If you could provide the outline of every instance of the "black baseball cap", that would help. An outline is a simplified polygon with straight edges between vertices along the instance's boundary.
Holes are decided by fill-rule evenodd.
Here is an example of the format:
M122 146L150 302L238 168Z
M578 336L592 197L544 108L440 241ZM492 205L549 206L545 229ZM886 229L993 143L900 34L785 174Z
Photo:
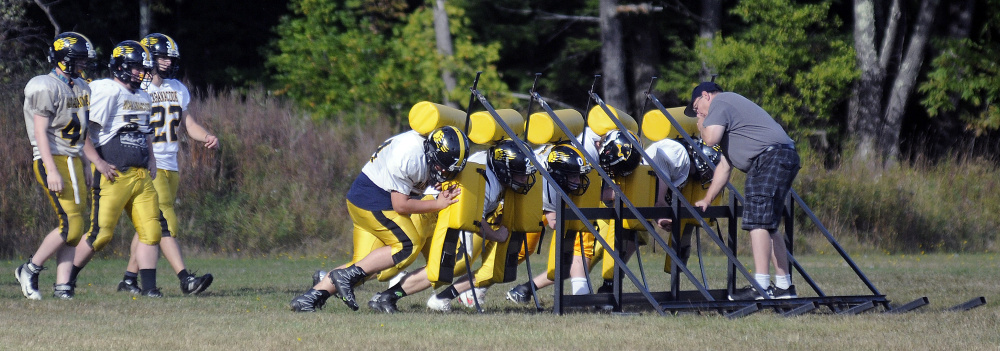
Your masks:
M690 117L696 117L696 114L693 109L693 104L696 99L701 96L702 92L714 92L723 90L719 85L713 82L701 82L698 86L693 89L691 98L687 106L684 111L684 114Z

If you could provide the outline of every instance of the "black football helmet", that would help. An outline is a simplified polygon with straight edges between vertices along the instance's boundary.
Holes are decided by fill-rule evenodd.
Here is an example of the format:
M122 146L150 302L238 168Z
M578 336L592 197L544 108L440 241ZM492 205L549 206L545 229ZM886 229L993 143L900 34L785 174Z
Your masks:
M179 62L180 58L178 46L172 38L164 34L158 33L152 33L141 39L140 43L146 48L152 56L153 63L158 76L165 78L175 78L180 67ZM171 65L164 70L161 70L159 65L155 60L161 57L167 57L171 59Z
M431 167L431 171L432 179L437 182L444 182L453 179L465 166L467 159L469 147L469 142L467 137L458 129L452 126L445 126L435 130L430 133L424 143L424 151L427 158L432 166L436 165L438 167Z
M601 167L610 177L623 177L632 173L639 164L642 158L640 153L637 148L622 131L616 129L608 132L601 138L600 142L601 148L599 152L598 160Z
M586 191L590 184L588 175L592 167L579 150L569 145L555 145L549 153L547 157L547 170L559 186L568 194L576 196L583 195ZM579 175L580 183L574 184L569 181L569 177L573 175Z
M68 75L72 78L85 77L88 70L91 71L96 67L96 53L90 40L83 35L75 32L65 32L56 36L49 50L47 61L52 64ZM78 66L82 63L85 68L81 70Z
M138 89L145 83L151 79L151 72L153 68L153 64L148 51L145 47L133 40L126 40L116 45L113 50L109 64L109 68L115 78L127 84L133 89ZM139 68L142 72L137 76L132 73L132 68Z
M693 138L694 146L688 144L682 139L678 140L685 146L688 152L692 166L691 171L692 175L703 185L711 183L714 173L713 168L707 164L699 154L706 156L713 164L717 166L721 160L721 149L719 145L712 147L707 146L700 138Z
M535 182L535 174L536 170L526 155L523 154L517 146L515 141L508 139L498 142L490 148L489 153L488 165L496 175L499 181L515 192L521 194L527 194ZM523 182L515 180L515 176L524 176L525 180Z

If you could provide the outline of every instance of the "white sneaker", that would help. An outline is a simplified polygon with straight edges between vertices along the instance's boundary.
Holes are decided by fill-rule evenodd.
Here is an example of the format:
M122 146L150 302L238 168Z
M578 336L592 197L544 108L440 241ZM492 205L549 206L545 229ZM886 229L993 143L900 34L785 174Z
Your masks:
M22 292L25 297L31 300L42 300L41 295L38 289L38 276L43 267L37 266L29 262L30 261L19 266L15 270L15 276L21 287Z
M396 286L408 273L407 271L403 270L404 271L399 271L399 273L389 280L389 286L390 288Z
M435 295L431 295L427 302L427 307L432 310L443 312L451 312L451 299L440 299Z
M470 308L475 308L475 301L472 294L475 293L475 296L478 300L480 305L485 305L485 300L487 288L476 288L466 291L459 295L458 299L465 307Z

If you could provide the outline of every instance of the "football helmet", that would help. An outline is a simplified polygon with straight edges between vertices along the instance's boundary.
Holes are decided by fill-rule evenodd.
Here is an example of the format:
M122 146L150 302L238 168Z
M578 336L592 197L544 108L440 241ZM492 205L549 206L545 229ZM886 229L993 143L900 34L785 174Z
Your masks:
M639 164L641 160L641 155L637 148L622 131L616 129L608 132L600 139L600 147L598 158L600 166L610 177L623 177L632 173Z
M691 171L693 176L704 185L711 182L714 174L713 168L703 160L699 153L707 157L714 165L718 165L721 159L721 150L720 146L710 147L705 144L701 138L694 138L695 145L693 146L686 143L683 139L679 140L686 148L690 157L692 166Z
M590 184L588 174L592 168L589 162L585 159L580 151L572 146L563 144L554 146L550 151L547 157L547 170L551 175L557 184L568 194L576 196L583 195L586 191ZM579 183L573 183L569 181L570 176L579 176Z
M151 58L147 49L136 41L130 40L126 40L116 45L113 49L109 64L109 68L115 78L125 83L132 89L138 89L145 83L151 79L151 72L153 68L153 64ZM142 70L137 76L132 73L132 68L138 68Z
M431 165L431 175L433 180L440 183L453 179L465 166L467 159L469 147L469 142L467 137L458 128L451 126L445 126L435 130L430 133L424 143L424 152Z
M175 78L180 67L179 62L180 58L178 46L172 38L164 34L158 33L152 33L141 39L140 44L147 48L147 49L152 56L155 69L158 75L163 78ZM171 59L171 64L166 69L162 69L155 60L161 57L166 57Z
M49 63L54 65L72 78L77 78L86 75L86 71L92 71L96 66L96 53L90 40L81 34L74 32L65 32L56 36L49 50L47 58ZM82 62L84 68L80 69L79 67Z
M523 154L517 146L516 141L506 139L498 142L490 148L489 153L488 165L496 175L499 181L504 184L513 191L520 194L527 194L535 182L535 174L536 170L526 155ZM516 180L520 176L524 176L523 181Z

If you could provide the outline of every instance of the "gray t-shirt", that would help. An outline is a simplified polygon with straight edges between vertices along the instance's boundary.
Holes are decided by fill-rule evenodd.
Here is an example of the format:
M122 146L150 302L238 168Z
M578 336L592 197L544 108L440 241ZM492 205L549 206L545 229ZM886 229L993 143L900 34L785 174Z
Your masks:
M769 146L777 144L793 144L792 140L778 123L768 113L755 103L738 94L730 92L722 92L714 97L704 122L704 126L717 125L722 125L726 129L720 143L723 153L734 167L744 172L748 171L753 160Z

